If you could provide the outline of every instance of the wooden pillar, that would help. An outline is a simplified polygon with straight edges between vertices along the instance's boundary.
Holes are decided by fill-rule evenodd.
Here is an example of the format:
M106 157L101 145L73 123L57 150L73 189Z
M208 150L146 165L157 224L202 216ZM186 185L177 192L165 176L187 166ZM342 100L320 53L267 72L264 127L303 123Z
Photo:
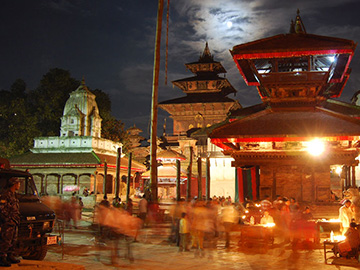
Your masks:
M202 200L202 161L200 155L197 159L197 163L198 177L198 200Z
M210 198L210 160L208 156L206 158L206 200L208 201Z
M301 180L300 185L300 201L303 201L303 191L304 175L305 175L304 170L302 170L301 177L300 182Z
M136 174L134 174L132 184L133 182L133 189L135 190L136 187L135 182L136 178Z
M47 179L48 175L46 173L45 178L45 183L44 190L44 194L47 195Z
M347 174L348 180L348 186L351 187L351 167L349 166L347 166L347 172L348 176Z
M75 176L75 180L77 187L77 189L76 193L79 194L80 192L80 176L76 174Z
M190 157L188 169L187 182L187 187L186 200L189 201L191 200L191 186L192 170L192 163L193 149L191 145L190 148Z
M276 192L277 186L276 172L276 168L273 168L273 177L272 192L272 200L275 200L276 199L277 191ZM260 195L263 196L263 194ZM260 199L262 199L261 197Z
M121 157L122 149L120 146L117 150L116 170L115 187L115 197L118 198L119 198L119 194L120 180L120 175L121 161Z
M104 166L104 170L103 185L103 192L105 198L105 196L107 197L106 187L107 181L107 163L105 159Z
M44 195L44 177L46 176L42 175L40 177L40 192L41 194L39 195Z
M350 173L349 166L344 166L345 172L345 189L348 189L350 186L350 175L349 175Z
M314 167L311 167L311 186L312 198L312 202L315 202L316 200L315 185L315 172Z
M94 189L93 192L94 190L94 195L98 194L97 193L97 173L96 171L93 175L94 177Z
M352 179L351 177L352 181L352 187L356 188L356 184L355 171L355 166L351 166L351 171L352 169L351 173Z
M176 200L179 201L180 201L181 197L180 190L180 188L181 168L180 160L178 158L176 161L176 168L177 172L176 177Z
M132 161L132 154L130 151L129 155L128 164L128 168L127 185L126 200L127 204L129 200L130 188L131 171Z
M58 193L63 194L63 175L61 175L60 180L60 191L59 189L60 192Z

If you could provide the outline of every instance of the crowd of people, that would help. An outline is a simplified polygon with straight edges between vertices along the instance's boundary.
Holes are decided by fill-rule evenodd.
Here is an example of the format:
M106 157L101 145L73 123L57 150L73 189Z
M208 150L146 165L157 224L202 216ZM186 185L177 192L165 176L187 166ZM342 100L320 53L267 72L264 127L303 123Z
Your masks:
M262 200L254 203L250 198L246 198L244 204L233 203L230 197L226 198L214 196L211 200L207 201L199 200L195 199L190 202L181 201L174 205L170 211L173 227L170 240L179 245L179 251L194 249L202 250L204 247L204 240L210 248L216 246L216 242L220 239L224 240L226 248L230 246L230 239L231 231L236 230L236 226L240 224L253 225L266 225L271 224L281 231L282 243L290 243L295 244L301 239L309 240L315 237L315 222L310 222L313 218L310 207L306 206L302 209L294 197L289 199L279 195L275 199L272 203L268 195Z
M247 225L262 226L267 227L270 223L274 226L271 232L282 232L277 235L279 244L284 245L288 244L294 247L300 242L315 242L317 230L314 219L309 206L299 204L295 198L277 195L273 202L268 195L261 200L255 202L248 198L242 203L234 203L231 197L213 197L209 200L194 198L190 201L181 200L171 205L167 216L171 219L171 231L168 240L179 247L179 252L194 250L196 254L204 255L204 249L215 250L219 243L226 248L230 247L232 232L237 230L238 226ZM160 211L159 204L150 202L143 196L136 204L136 213L134 213L134 207L132 199L122 202L120 198L114 198L110 203L105 195L103 200L95 206L95 223L99 225L100 238L136 240L142 228L149 226L153 227L160 222L164 221L164 212ZM64 219L69 225L73 221L73 226L77 227L77 221L81 218L82 200L77 197L73 196L70 202L61 205L61 209ZM343 234L352 235L357 235L351 222L354 215L350 201L345 201L339 212L339 217ZM130 251L130 243L127 247ZM56 206L51 207L56 210Z

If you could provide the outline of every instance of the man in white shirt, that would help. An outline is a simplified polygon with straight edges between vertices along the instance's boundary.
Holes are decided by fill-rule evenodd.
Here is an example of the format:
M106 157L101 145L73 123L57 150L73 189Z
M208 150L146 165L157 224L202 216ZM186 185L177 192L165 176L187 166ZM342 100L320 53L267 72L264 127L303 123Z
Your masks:
M274 219L273 218L269 213L268 211L265 211L264 214L265 215L261 218L260 223L261 224L266 225L264 224L274 223Z
M354 217L354 212L351 206L351 204L352 204L350 200L346 200L344 203L344 204L339 210L339 214L340 226L342 234L346 234L345 233L348 229L352 220Z
M265 241L270 244L273 244L274 240L274 236L273 227L271 226L269 227L267 227L263 230ZM274 220L273 218L268 211L265 211L263 216L260 221L260 224L267 226L271 225L269 224L274 224Z

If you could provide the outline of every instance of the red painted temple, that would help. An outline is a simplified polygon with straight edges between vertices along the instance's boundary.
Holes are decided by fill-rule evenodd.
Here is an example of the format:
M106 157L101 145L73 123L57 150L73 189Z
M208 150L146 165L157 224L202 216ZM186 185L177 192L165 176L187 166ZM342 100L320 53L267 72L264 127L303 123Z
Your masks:
M239 168L240 172L251 168L257 170L248 174L258 175L255 192L261 198L268 194L274 199L277 194L289 197L305 202L324 202L330 200L330 191L333 187L332 177L335 166L343 167L342 177L344 181L342 188L355 185L356 170L358 163L360 131L359 107L332 99L340 96L350 74L349 65L357 45L351 40L308 34L298 12L295 22L291 22L290 33L278 35L235 46L230 52L243 78L248 85L257 87L262 103L246 108L241 108L231 113L227 122L215 128L210 134L211 142L223 149L225 154L230 156L234 159L232 166ZM246 186L239 182L239 198L241 202L246 193ZM309 153L321 146L322 153L316 156ZM237 181L242 181L246 173L240 173ZM313 139L317 139L317 144L313 144Z

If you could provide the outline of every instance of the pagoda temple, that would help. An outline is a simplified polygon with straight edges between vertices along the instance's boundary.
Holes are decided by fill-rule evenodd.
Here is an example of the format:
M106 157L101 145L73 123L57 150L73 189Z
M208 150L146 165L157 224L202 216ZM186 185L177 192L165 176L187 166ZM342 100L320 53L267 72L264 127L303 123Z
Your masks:
M235 89L225 77L219 75L227 72L220 62L214 60L214 56L211 54L207 41L204 50L197 61L185 64L186 68L195 75L194 76L172 81L173 85L181 89L186 96L160 102L159 107L168 112L173 120L173 134L163 134L166 142L161 145L165 148L168 147L184 155L187 159L181 162L181 168L187 168L187 172L191 172L191 177L188 173L188 179L191 179L191 197L198 196L199 188L205 195L205 186L206 162L202 161L208 156L208 148L207 136L192 136L195 132L221 122L225 120L231 110L232 111L242 107L238 101L228 97L228 95L237 93ZM230 180L225 172L221 172L217 178L212 170L213 179L222 179L217 183L211 182L213 195L220 195L224 196L233 195L233 192L227 193L225 190L233 189L233 174ZM216 169L222 168L225 171L229 169L220 166ZM224 158L224 154L220 153L220 158ZM222 160L216 164L225 164ZM191 160L197 161L191 164Z
M342 92L350 74L349 64L354 54L356 43L345 39L308 34L298 12L295 21L291 23L290 32L234 46L230 53L247 85L256 86L263 103L231 112L227 122L213 129L210 135L212 143L222 148L224 154L233 157L232 166L238 168L237 181L237 198L240 202L253 191L261 198L268 194L274 199L277 194L288 197L293 197L302 202L325 202L330 200L331 191L341 192L345 188L356 185L356 172L358 165L360 130L360 107L335 100ZM246 176L258 178L251 181L246 180ZM342 169L342 173L335 173L336 167ZM254 173L243 173L248 170L254 170ZM332 180L337 179L337 183Z
M241 107L238 102L227 97L230 93L236 93L236 91L227 79L218 75L218 74L227 72L220 62L214 61L209 49L207 42L204 50L198 61L185 64L186 68L196 75L195 76L173 81L173 85L181 89L187 96L165 101L159 103L160 108L168 112L173 120L173 133L178 135L186 133L189 129L207 127L225 120L230 109L236 109Z

